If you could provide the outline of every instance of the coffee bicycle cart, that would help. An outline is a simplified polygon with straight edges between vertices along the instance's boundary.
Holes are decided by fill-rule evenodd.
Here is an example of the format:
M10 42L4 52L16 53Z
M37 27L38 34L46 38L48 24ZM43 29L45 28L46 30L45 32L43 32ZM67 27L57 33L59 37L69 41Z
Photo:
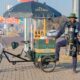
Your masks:
M49 18L44 17L45 16L44 15L52 17L52 15L54 15L54 13L51 13L54 12L56 12L57 15L57 12L58 11L56 11L51 8L50 9L49 8L47 5L46 9L47 7L49 10L44 9L45 8L44 6L45 5L47 4L43 4L43 6L43 9L42 7L42 6L39 6L40 4L37 3L35 7L35 2L31 2L29 3L34 5L31 5L30 8L29 7L29 5L26 4L25 6L27 5L28 10L27 10L25 11L32 11L31 13L30 12L29 14L28 12L28 16L31 14L30 16L32 15L33 12L37 15L38 17L38 15L43 16L42 18L36 18L34 19L36 23L34 24L36 25L31 24L33 25L31 26L35 26L31 28L31 33L29 34L33 34L29 36L32 37L28 40L30 41L20 41L23 43L27 45L28 45L28 49L26 53L23 48L23 50L22 50L21 54L17 55L13 54L12 53L5 50L2 44L0 44L0 63L2 60L4 54L6 58L10 63L12 63L14 65L19 62L33 62L36 67L40 68L44 71L46 72L50 72L54 70L56 65L56 63L54 63L54 57L55 47L56 39L55 41L55 36L54 36L51 38L46 35L48 31L47 28L47 19ZM18 17L25 15L23 16L27 15L27 14L26 12L24 12L26 7L25 7L22 6L20 10L21 11L14 11L15 9L18 10L17 9L19 10L17 7L20 6L19 4L18 6L15 7L17 8L14 7L7 11L10 11L6 13L9 15L7 16L11 15L9 16L13 15L12 16L15 14L17 14L17 16L20 16ZM15 49L20 45L16 42L12 42L11 45L13 49ZM10 60L9 55L14 56L13 58L18 58L21 60L13 60L15 61ZM28 59L21 56L23 53L24 51L26 55L26 57L30 58L30 60L26 60ZM28 23L34 23L33 22L33 20L32 18L31 22L28 20L26 20L30 22ZM23 13L22 14L22 15L19 14ZM61 16L61 15L62 14L58 15ZM32 9L30 10L29 9L30 9L31 8ZM53 16L56 17L57 17L57 16ZM51 10L53 11L51 12ZM37 28L36 26L37 24ZM33 9L35 10L32 10ZM34 14L33 15L34 17Z
M45 72L52 72L55 68L56 67L56 63L54 61L55 44L56 43L55 36L54 36L51 38L47 36L46 37L47 31L47 26L46 28L47 20L46 18L42 18L42 19L38 19L37 21L39 20L39 22L41 21L40 25L43 21L43 27L40 29L39 27L37 28L34 27L32 31L33 37L33 43L32 43L29 41L20 41L23 43L27 45L28 43L28 48L27 52L25 52L27 58L28 56L29 60L24 58L25 57L20 56L23 54L24 48L21 53L22 54L17 55L13 54L12 53L5 50L2 44L0 44L0 63L2 60L4 54L6 58L10 63L12 63L14 65L19 62L33 62L33 64L37 67L41 69ZM72 41L71 39L73 39L69 37L68 40L70 39L69 44L68 43L69 47L69 51L71 48L71 51L75 52L75 50L71 47L70 46L72 46ZM20 45L16 42L12 42L11 45L13 49L15 49ZM15 61L10 60L9 55L14 56L14 58L18 58L21 60L13 60ZM77 49L78 49L78 54L80 51L79 46L80 46L80 45L79 45ZM31 49L31 45L33 46Z
M2 50L0 54L0 60L1 62L4 54L6 58L10 63L12 63L14 65L19 62L33 62L36 67L40 68L44 71L46 72L50 72L53 71L56 65L57 64L53 62L55 49L55 37L51 38L49 38L46 36L47 32L47 26L46 28L47 22L47 18L43 17L45 18L36 19L38 25L39 24L43 24L41 26L39 27L33 27L32 33L33 35L33 41L31 44L30 40L28 41L20 41L23 43L27 45L28 43L28 48L27 52L24 53L29 56L25 56L29 58L30 58L28 61L26 57L26 59L20 55L24 54L23 53L24 49L22 50L21 54L17 55L13 54L12 53L7 51L2 47ZM19 46L19 43L18 43L14 41L14 42L11 43L12 48L15 49ZM15 61L10 60L9 55L14 56L14 58L18 58L21 60L13 60ZM41 30L40 28L42 26ZM0 48L2 46L1 44ZM32 45L32 48L31 46Z

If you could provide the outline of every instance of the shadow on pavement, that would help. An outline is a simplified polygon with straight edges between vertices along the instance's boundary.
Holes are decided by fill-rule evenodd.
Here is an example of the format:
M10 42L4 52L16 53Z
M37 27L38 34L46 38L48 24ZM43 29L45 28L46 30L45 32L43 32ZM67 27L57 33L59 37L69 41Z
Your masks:
M72 69L72 63L61 63L57 65L56 64L55 72L67 70ZM77 63L77 69L79 73L80 71L80 62Z
M28 66L25 65L23 66L19 66L15 67L15 66L11 68L6 68L6 66L3 70L3 68L0 68L0 73L5 72L20 71L29 70L33 69L37 69L36 70L40 68L37 68L33 65L28 65L30 66L26 65ZM61 64L57 64L55 70L52 72L56 72L68 70L72 69L72 64L70 63L59 63ZM79 74L80 71L80 62L78 62L78 65L77 70Z

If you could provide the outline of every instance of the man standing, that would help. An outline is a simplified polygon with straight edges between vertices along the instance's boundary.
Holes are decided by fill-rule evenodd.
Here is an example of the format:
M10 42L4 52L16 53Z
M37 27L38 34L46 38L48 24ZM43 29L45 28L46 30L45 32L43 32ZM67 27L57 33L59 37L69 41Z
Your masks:
M65 23L63 27L62 26L59 32L56 37L56 39L60 37L63 33L65 33L66 28L68 28L69 31L71 27L73 30L72 36L73 38L73 46L76 47L77 47L78 38L77 37L78 33L80 33L80 27L79 22L76 21L77 18L75 14L74 13L70 13L72 14L68 17L69 19L69 21ZM60 47L66 46L68 42L67 39L63 38L65 39L59 40L61 41L56 42L56 46L55 57L54 62L59 61L59 57ZM73 53L75 54L71 53L72 57L73 71L76 72L77 64L77 51L76 51ZM68 32L68 34L69 34L69 33ZM76 48L76 50L77 50L77 49Z

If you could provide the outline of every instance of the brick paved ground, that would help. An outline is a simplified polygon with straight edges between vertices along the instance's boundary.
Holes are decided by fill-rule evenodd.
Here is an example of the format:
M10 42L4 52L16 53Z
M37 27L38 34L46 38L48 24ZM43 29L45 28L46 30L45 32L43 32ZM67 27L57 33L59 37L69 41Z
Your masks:
M66 55L66 57L64 54L60 56L60 62L58 63L56 68L54 72L48 73L46 73L37 68L35 68L35 66L31 63L18 63L15 65L13 65L10 63L4 58L1 63L0 66L0 80L80 80L80 64L78 61L78 66L77 70L78 68L78 73L76 73L76 74L72 72L71 65L71 58L70 57ZM18 51L14 53L20 52ZM78 58L79 60L79 57Z

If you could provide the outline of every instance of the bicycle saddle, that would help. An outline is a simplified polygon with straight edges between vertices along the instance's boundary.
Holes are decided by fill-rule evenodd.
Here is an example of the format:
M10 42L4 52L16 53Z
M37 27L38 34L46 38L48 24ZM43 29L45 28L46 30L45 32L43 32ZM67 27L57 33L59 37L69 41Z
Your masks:
M16 49L19 45L19 43L17 42L13 42L11 43L12 49Z

